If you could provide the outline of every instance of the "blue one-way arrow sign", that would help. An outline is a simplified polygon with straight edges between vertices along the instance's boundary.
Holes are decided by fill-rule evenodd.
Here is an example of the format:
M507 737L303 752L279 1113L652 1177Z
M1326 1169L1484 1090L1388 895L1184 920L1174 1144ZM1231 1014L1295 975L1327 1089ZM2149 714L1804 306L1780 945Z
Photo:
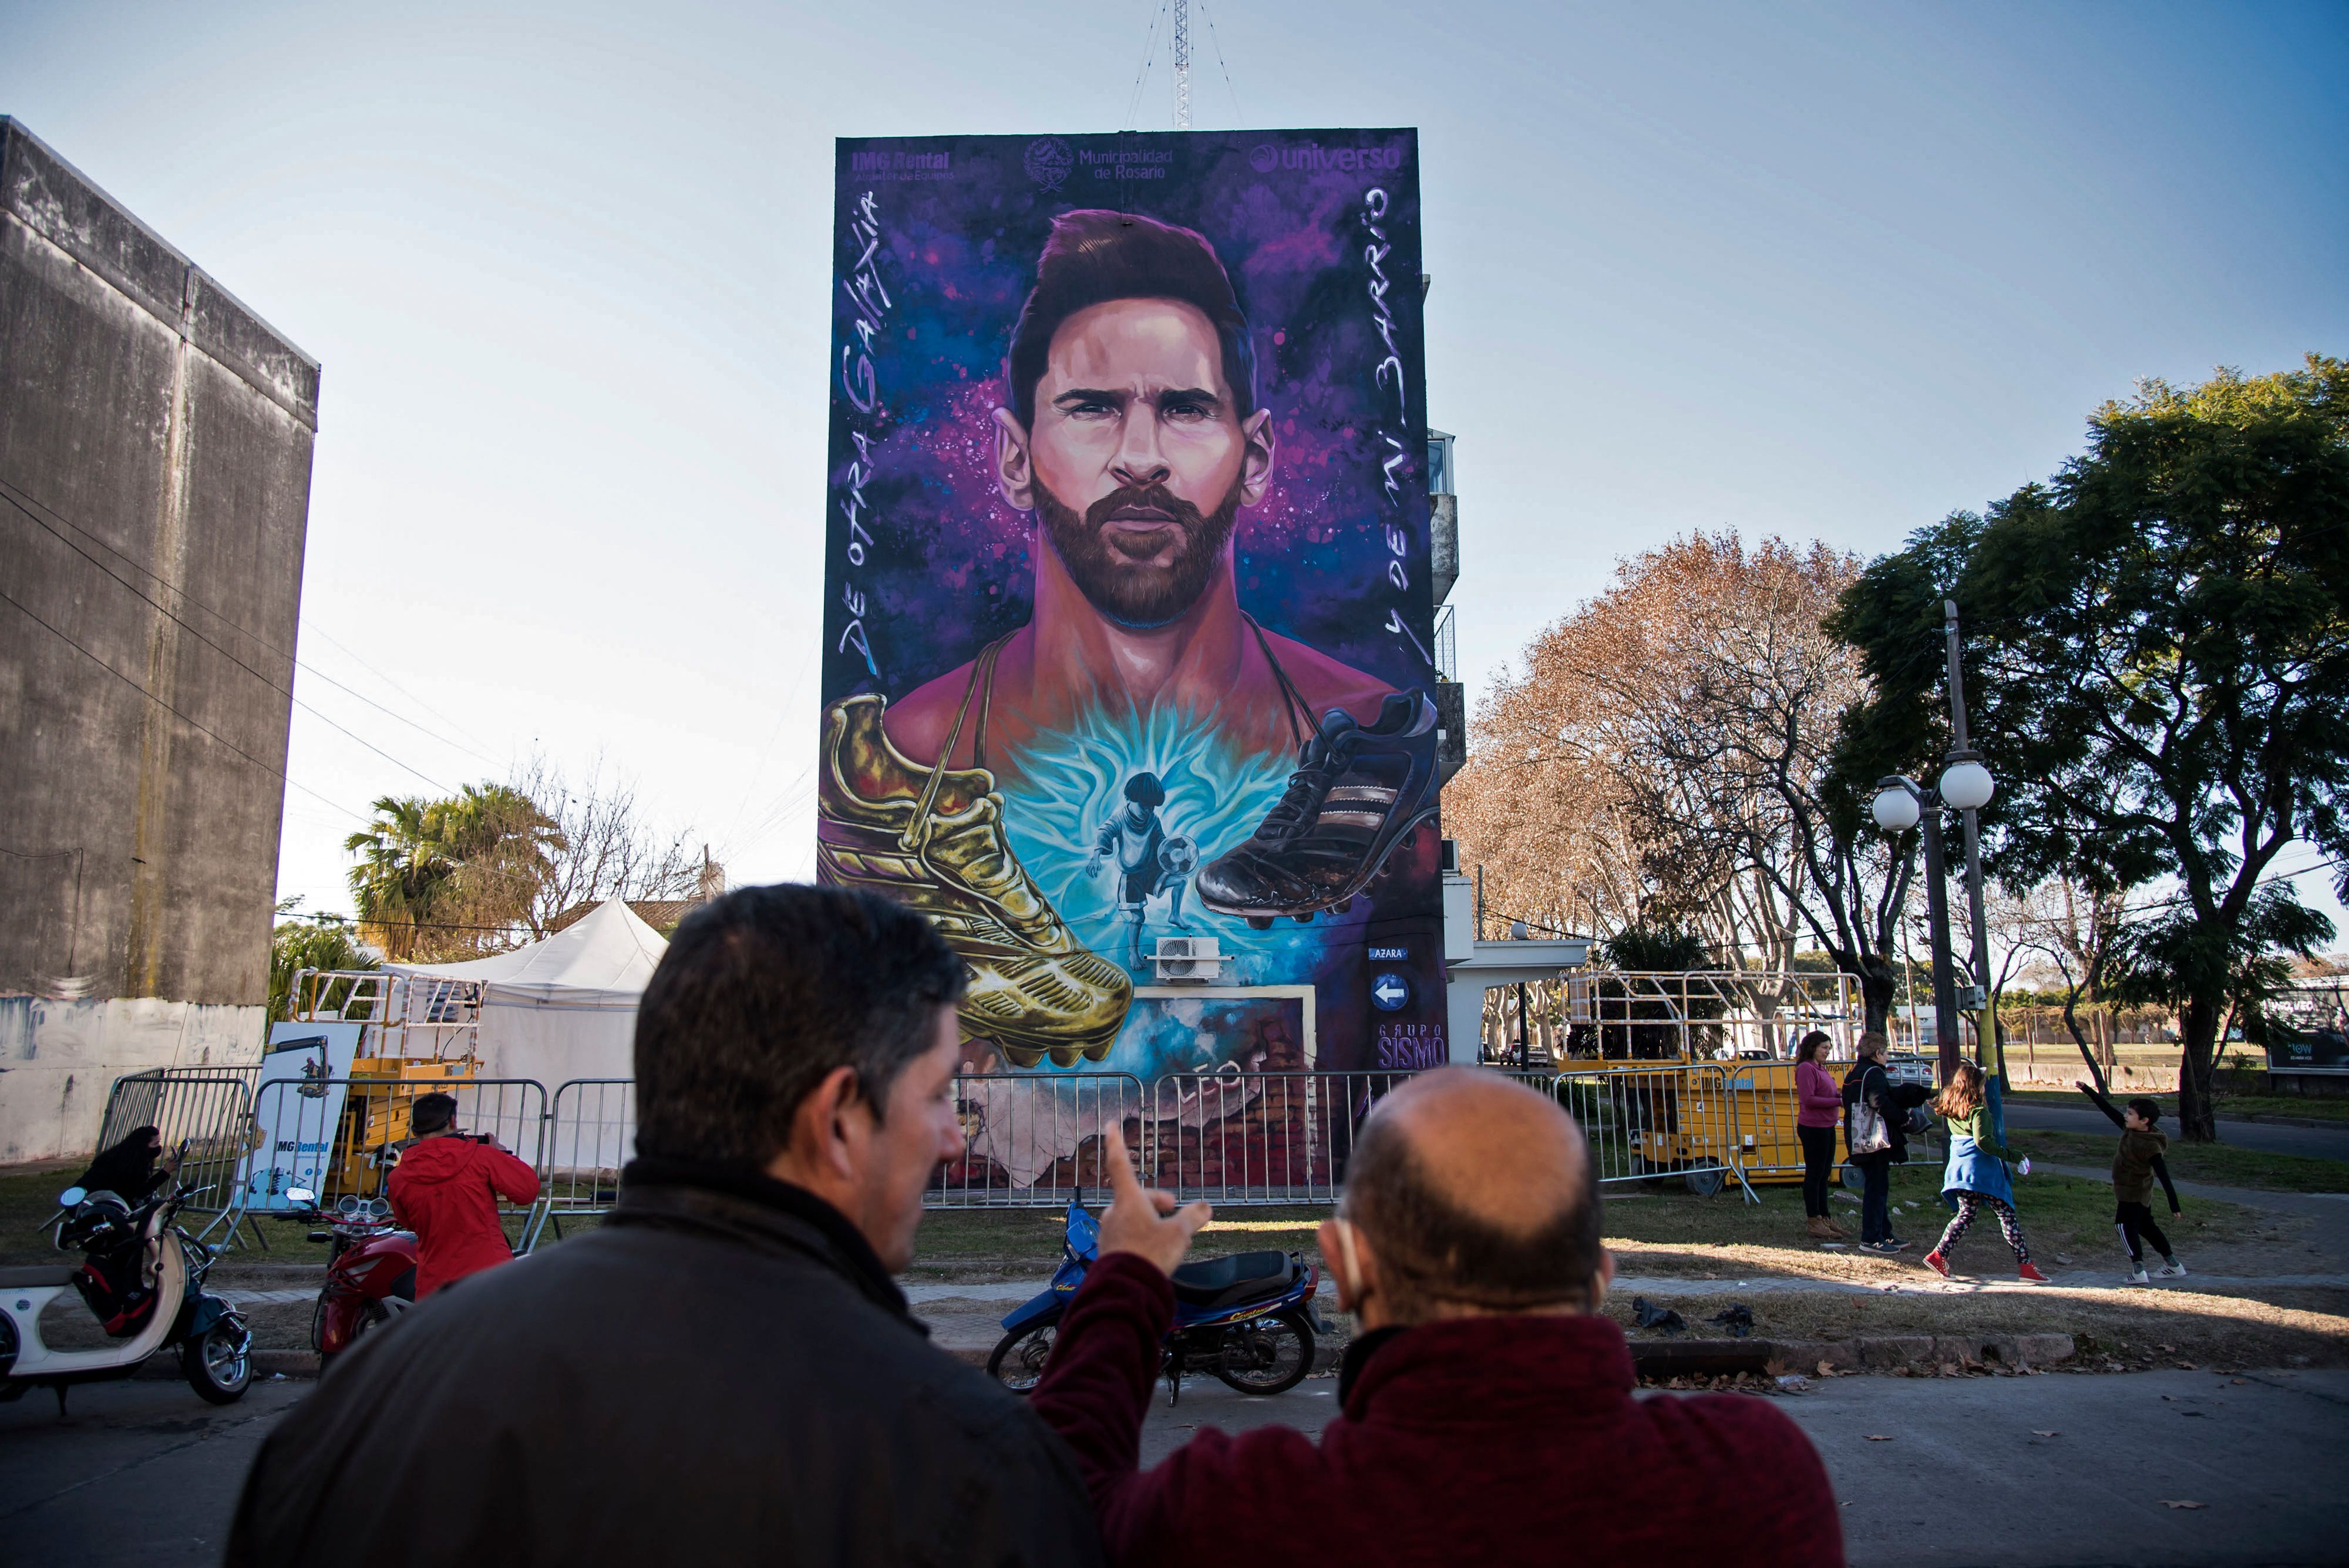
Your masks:
M1411 1000L1411 987L1405 977L1393 971L1381 971L1373 978L1371 992L1373 1004L1384 1012L1401 1011Z

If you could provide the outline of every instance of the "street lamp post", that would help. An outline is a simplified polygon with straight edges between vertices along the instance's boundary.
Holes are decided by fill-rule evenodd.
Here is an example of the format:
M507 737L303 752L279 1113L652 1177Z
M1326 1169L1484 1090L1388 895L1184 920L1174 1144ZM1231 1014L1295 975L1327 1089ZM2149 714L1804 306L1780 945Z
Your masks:
M1881 778L1872 812L1879 826L1894 836L1916 826L1921 833L1926 865L1931 982L1936 1023L1938 1082L1948 1083L1960 1059L1958 1011L1954 993L1944 857L1939 818L1944 804L1940 794L1900 774Z
M1969 1000L1986 1015L1986 942L1976 814L1992 798L1996 782L1967 739L1961 679L1958 662L1958 619L1955 601L1944 600L1953 743L1936 787L1929 789L1900 774L1882 778L1871 809L1879 826L1891 835L1920 827L1925 854L1937 1040L1937 1075L1944 1085L1951 1079L1961 1058L1958 999L1955 992L1946 882L1947 873L1939 817L1944 807L1961 813L1972 929L1971 958L1976 982ZM1981 1024L1986 1041L1992 1024L1984 1017Z
M1990 999L1985 903L1979 849L1978 811L1989 799L1994 787L1976 752L1970 747L1960 650L1959 610L1953 599L1944 599L1945 635L1952 745L1950 763L1969 762L1981 775L1978 784L1980 800L1972 805L1960 804L1968 890L1971 933L1971 966L1974 980L1977 1039L1987 1067L1993 1065L2002 1091L2005 1087L2002 1044Z

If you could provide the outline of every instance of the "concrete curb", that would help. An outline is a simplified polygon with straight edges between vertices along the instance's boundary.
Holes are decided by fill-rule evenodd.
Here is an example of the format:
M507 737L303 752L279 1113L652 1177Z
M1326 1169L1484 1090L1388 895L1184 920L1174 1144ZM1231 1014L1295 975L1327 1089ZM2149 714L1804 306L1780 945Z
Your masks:
M1773 1341L1774 1369L1814 1376L1822 1363L1837 1372L1951 1367L1961 1369L1983 1367L2019 1371L2067 1362L2077 1354L2073 1337L2063 1334L1891 1335L1837 1341Z
M1709 1376L1744 1371L1816 1374L1822 1362L1837 1372L1887 1371L1898 1368L1984 1367L2021 1371L2069 1361L2077 1353L2072 1336L2057 1334L2034 1334L1878 1336L1839 1341L1785 1341L1753 1339L1691 1339L1631 1343L1634 1366L1640 1376ZM255 1376L316 1379L320 1374L316 1354L301 1350L258 1350L254 1353ZM983 1370L993 1345L940 1345L947 1355ZM1343 1345L1323 1337L1315 1345L1315 1372L1333 1370L1343 1357ZM141 1369L141 1377L179 1377L177 1356L159 1355Z

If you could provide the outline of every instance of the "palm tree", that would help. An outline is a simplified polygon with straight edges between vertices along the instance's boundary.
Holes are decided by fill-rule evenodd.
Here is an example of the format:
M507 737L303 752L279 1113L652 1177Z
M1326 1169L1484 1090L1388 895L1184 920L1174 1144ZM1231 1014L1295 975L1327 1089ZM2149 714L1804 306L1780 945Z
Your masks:
M360 939L381 950L391 962L413 960L427 928L436 924L451 903L459 867L440 841L435 815L445 803L430 803L420 798L384 796L374 802L375 824L347 837L345 850L361 858L347 875L360 924Z
M349 875L364 940L380 949L390 961L498 951L528 934L535 894L554 870L554 856L566 846L558 825L526 794L506 784L466 785L457 796L433 801L387 796L374 802L375 824L346 839L346 850L361 857Z
M532 921L538 892L555 873L554 856L568 846L558 824L526 794L508 784L466 785L460 796L435 805L430 818L437 840L457 865L457 901L476 930L461 933L476 950L504 945L502 934L539 935Z

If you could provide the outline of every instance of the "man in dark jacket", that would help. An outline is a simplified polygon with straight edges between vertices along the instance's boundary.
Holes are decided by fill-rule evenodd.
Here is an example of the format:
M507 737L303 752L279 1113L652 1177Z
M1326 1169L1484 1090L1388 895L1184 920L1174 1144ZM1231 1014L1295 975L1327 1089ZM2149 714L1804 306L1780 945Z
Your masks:
M1075 1450L1096 1504L1112 1564L1199 1565L1284 1549L1340 1564L1665 1564L1733 1559L1741 1564L1840 1564L1840 1521L1823 1465L1797 1427L1762 1399L1740 1396L1634 1398L1632 1365L1620 1329L1596 1311L1610 1276L1587 1146L1573 1123L1549 1098L1482 1069L1444 1069L1420 1077L1382 1103L1354 1145L1340 1215L1323 1225L1319 1246L1362 1330L1347 1352L1334 1418L1317 1443L1288 1428L1260 1427L1236 1437L1206 1430L1148 1472L1137 1472L1138 1437L1174 1303L1169 1276L1207 1210L1142 1190L1112 1137L1114 1201L1101 1223L1101 1257L1072 1301L1033 1403Z
M421 1095L410 1107L410 1127L419 1138L407 1148L389 1179L388 1198L395 1218L418 1236L419 1257L415 1294L419 1301L458 1280L512 1260L497 1202L499 1197L522 1205L536 1200L540 1186L537 1173L491 1137L469 1136L455 1125L457 1099L444 1092Z
M643 996L636 1034L637 1158L626 1168L617 1211L595 1231L458 1284L367 1337L263 1445L240 1501L225 1560L240 1564L554 1564L574 1568L683 1562L834 1565L1097 1564L1099 1539L1072 1457L1019 1399L928 1344L891 1276L910 1262L923 1189L936 1163L959 1147L952 1089L962 966L927 921L899 906L844 889L774 887L739 890L688 917Z

